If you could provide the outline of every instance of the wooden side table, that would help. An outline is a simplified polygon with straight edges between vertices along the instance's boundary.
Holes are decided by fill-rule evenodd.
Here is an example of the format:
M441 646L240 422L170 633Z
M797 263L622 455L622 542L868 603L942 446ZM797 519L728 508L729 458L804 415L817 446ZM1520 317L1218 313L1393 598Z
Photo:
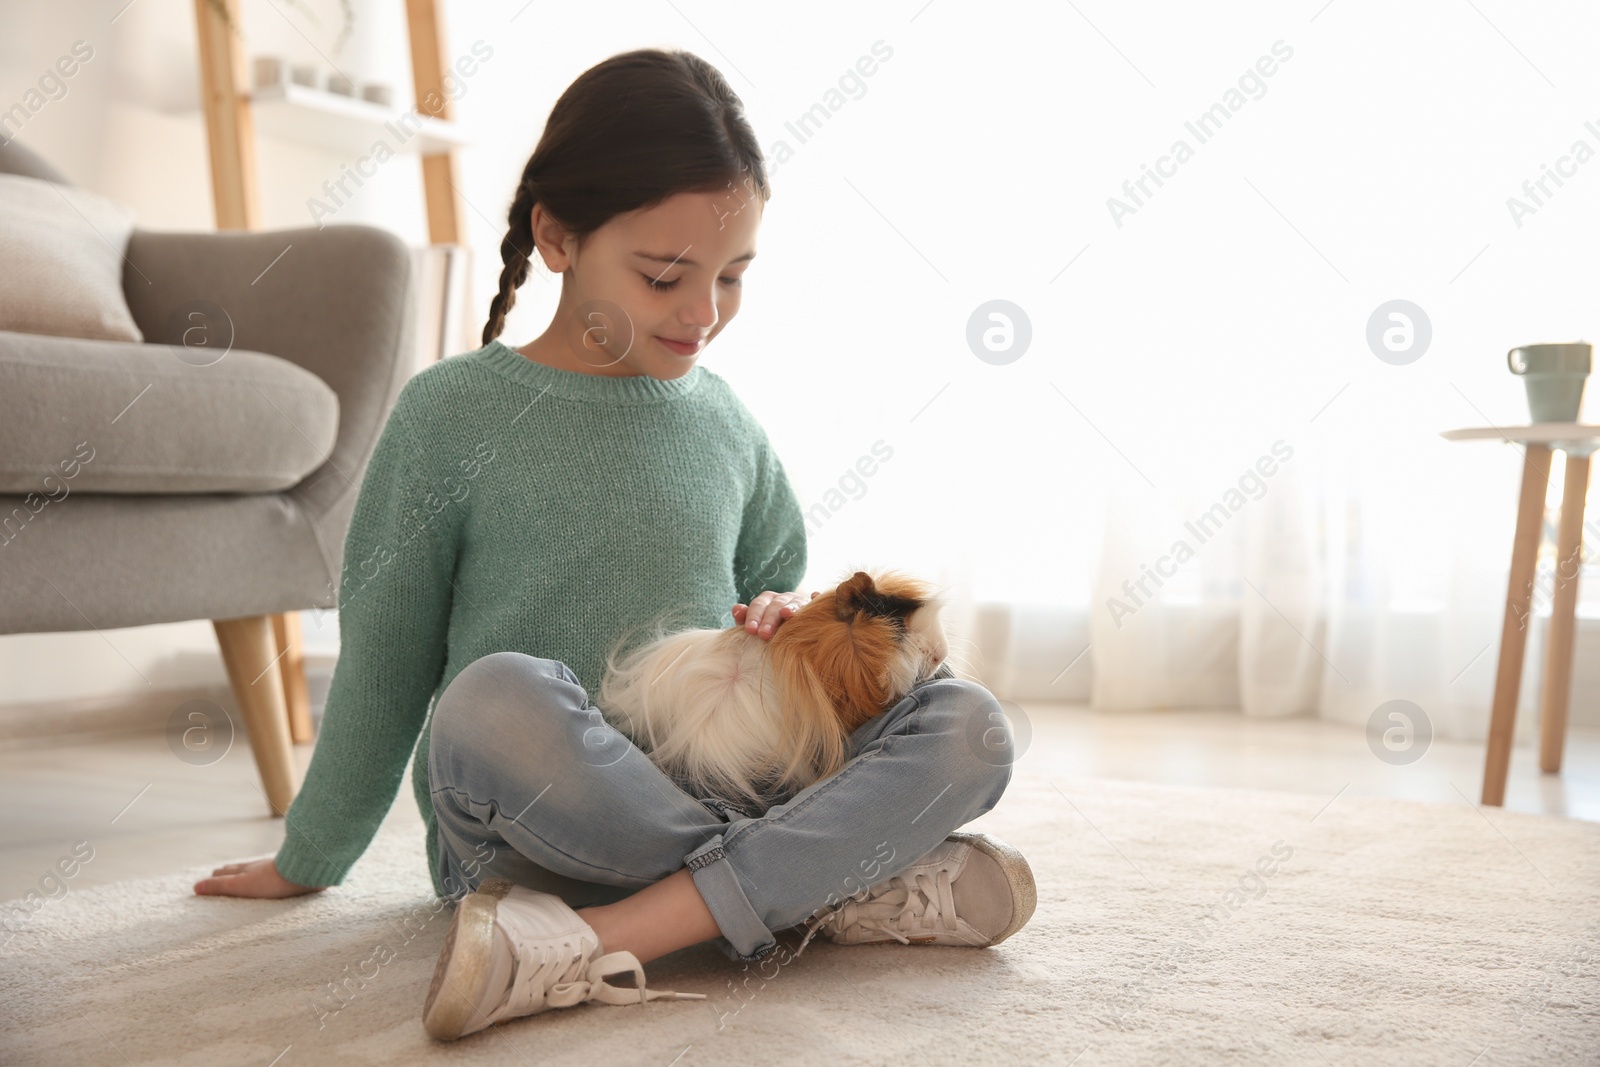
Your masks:
M1563 493L1559 518L1555 580L1541 700L1540 739L1540 767L1544 773L1560 773L1569 706L1583 520L1592 453L1600 446L1600 426L1575 423L1542 423L1530 425L1457 429L1440 434L1448 440L1494 439L1523 443L1525 454L1480 803L1499 807L1503 804L1533 596L1533 583L1553 448L1567 453Z

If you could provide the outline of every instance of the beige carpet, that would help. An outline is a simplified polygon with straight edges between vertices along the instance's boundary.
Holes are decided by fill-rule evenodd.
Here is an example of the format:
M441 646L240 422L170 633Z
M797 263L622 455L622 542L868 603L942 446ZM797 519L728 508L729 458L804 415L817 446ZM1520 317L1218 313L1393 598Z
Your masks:
M1600 825L1452 805L1169 787L1019 774L998 809L973 825L1007 837L1030 857L1039 883L1039 909L1030 925L995 950L813 944L798 961L741 967L703 946L648 965L653 986L708 993L709 1000L583 1007L532 1016L442 1047L425 1037L418 1015L449 913L433 909L417 833L384 833L340 889L286 903L193 898L187 888L201 870L72 892L23 920L0 956L0 1062L52 1064L391 1064L442 1061L505 1064L1035 1064L1435 1064L1453 1066L1600 1064Z

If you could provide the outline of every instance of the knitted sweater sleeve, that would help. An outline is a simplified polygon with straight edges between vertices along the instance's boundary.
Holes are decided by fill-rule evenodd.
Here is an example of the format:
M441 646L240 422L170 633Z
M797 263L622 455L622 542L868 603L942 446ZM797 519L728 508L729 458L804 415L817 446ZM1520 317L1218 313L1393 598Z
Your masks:
M302 788L287 812L285 840L274 862L285 879L307 887L339 884L372 839L393 802L424 723L430 698L443 673L461 504L447 496L405 417L403 395L385 424L365 472L346 538L342 582L339 594L340 649L314 751Z
M763 432L759 432L756 474L753 490L746 502L734 563L734 573L740 603L747 604L762 591L786 592L795 590L805 574L807 561L806 532L802 513L782 463Z

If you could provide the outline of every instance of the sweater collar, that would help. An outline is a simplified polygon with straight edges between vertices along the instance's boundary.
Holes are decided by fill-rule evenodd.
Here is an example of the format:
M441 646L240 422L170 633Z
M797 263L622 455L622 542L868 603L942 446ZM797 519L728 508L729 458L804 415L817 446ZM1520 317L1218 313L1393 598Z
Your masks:
M703 379L706 372L699 364L677 379L664 380L645 375L623 377L581 373L552 367L532 360L498 340L492 340L478 352L483 363L509 379L561 398L606 404L626 404L645 403L676 398L693 392Z

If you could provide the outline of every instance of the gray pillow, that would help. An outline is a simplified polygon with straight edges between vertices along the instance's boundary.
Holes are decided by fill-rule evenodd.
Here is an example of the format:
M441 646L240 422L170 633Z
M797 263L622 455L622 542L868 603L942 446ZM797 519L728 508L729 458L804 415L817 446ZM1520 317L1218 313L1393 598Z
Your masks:
M102 196L73 186L12 174L0 174L0 330L57 336L141 342L143 337L129 310L122 289L124 258L134 221L130 212Z

